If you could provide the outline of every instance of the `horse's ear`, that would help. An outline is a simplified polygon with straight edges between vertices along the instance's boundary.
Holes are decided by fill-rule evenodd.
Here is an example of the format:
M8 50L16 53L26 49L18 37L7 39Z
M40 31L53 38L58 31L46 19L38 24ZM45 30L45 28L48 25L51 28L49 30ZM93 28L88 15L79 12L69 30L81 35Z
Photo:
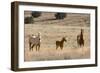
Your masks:
M39 33L38 31L38 35L41 35L40 31Z
M41 34L42 33L38 32L38 35L41 39Z
M68 37L66 36L62 37L64 38Z
M66 39L66 37L63 37L63 39Z
M81 32L84 32L84 29L81 29Z
M81 28L81 31L83 31L85 30Z

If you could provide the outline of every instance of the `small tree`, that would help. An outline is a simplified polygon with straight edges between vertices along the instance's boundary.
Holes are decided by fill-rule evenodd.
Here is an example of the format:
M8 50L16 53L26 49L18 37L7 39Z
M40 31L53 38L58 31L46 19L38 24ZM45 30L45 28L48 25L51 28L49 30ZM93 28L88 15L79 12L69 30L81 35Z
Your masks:
M56 19L64 19L66 17L66 13L56 13L55 15Z
M32 12L32 17L36 18L40 16L41 16L41 12L33 11Z

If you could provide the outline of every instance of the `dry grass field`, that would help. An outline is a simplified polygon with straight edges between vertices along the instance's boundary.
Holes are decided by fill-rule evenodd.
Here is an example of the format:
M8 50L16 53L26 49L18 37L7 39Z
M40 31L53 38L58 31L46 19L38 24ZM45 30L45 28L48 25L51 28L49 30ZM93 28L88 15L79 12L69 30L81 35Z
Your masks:
M42 15L40 17L36 18L34 18L34 23L32 24L25 24L25 28L24 26L25 31L24 34L25 32L24 39L25 37L24 41L25 43L24 47L25 45L24 60L27 61L36 61L53 60L62 60L67 59L65 60L74 59L83 59L90 58L90 22L89 18L90 18L89 14L76 14L68 13L66 18L65 18L61 20L55 20L54 13L42 13ZM41 34L41 44L39 52L38 50L37 52L34 46L33 51L30 51L29 48L29 36L33 34L37 35L38 33L39 31ZM85 43L83 47L79 47L77 44L77 35L80 34L80 30L81 28L84 29L84 37ZM60 48L56 50L56 42L57 40L61 40L63 38L61 37L66 37L67 42L64 42L64 46L62 51Z

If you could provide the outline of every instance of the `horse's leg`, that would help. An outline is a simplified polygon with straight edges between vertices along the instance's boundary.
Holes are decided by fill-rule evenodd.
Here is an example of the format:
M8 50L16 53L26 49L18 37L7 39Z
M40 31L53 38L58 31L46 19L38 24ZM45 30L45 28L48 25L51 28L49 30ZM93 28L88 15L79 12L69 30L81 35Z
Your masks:
M63 48L63 43L61 43L60 45L61 51Z
M31 52L31 43L29 41L29 48Z
M33 51L34 43L31 48L32 48L32 52Z
M78 47L81 47L81 43L80 36L79 34L77 37L77 43Z
M83 46L84 46L84 40L82 39L80 39L80 47Z
M58 45L56 45L56 51L58 49Z
M79 43L80 48L82 45L81 40Z
M36 51L39 51L40 47L40 45L38 43L36 46Z
M78 43L78 47L81 47L81 42L79 38Z
M60 46L61 50L63 50L63 46Z
M39 45L36 45L36 52L38 50L37 47Z
M56 50L57 50L59 46L59 42L56 41Z
M84 39L83 41L83 47L84 45Z
M38 44L38 52L40 49L40 44Z

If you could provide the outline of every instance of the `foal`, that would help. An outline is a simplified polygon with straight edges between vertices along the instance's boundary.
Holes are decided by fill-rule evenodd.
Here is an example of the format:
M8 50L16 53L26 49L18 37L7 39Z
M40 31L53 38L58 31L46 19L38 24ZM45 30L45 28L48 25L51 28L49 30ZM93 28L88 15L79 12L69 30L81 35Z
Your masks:
M63 49L64 41L66 42L67 41L64 36L61 41L56 41L56 48L57 50L59 46L61 50Z
M84 42L83 33L83 29L81 29L81 33L78 35L77 36L77 43L81 48L82 44L84 47Z

